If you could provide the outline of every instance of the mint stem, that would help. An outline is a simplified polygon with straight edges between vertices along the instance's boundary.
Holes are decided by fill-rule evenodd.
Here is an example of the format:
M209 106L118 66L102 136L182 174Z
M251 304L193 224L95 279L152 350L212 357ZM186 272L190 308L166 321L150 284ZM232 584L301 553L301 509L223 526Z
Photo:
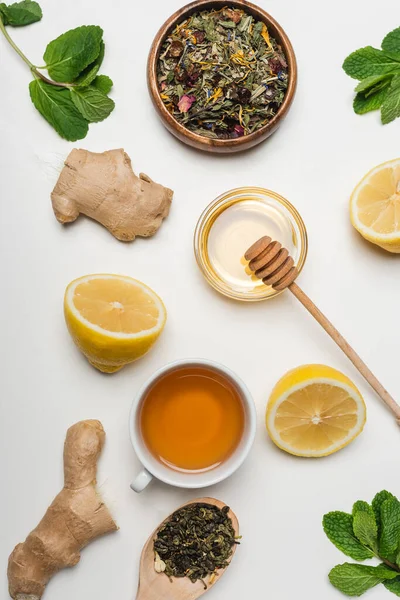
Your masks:
M382 559L384 558L378 556L379 559L388 566L392 569L400 573L400 568L396 565L385 559Z
M29 67L30 69L34 69L34 66L22 52L13 41L9 35L5 27L2 19L0 15L0 29L7 40L12 47Z
M0 30L8 42L15 51L29 67L31 71L34 76L41 79L45 82L52 85L59 87L64 87L69 88L71 84L62 83L58 83L51 80L41 73L35 65L33 65L20 49L14 42L8 33L0 15Z

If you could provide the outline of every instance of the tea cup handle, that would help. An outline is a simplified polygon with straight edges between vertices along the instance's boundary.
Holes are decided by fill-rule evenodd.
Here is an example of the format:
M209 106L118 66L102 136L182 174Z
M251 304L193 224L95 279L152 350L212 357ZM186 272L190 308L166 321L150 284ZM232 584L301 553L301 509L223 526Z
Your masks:
M151 481L152 481L153 477L150 472L143 468L141 472L139 473L135 479L130 485L131 489L137 493L139 493L143 491Z

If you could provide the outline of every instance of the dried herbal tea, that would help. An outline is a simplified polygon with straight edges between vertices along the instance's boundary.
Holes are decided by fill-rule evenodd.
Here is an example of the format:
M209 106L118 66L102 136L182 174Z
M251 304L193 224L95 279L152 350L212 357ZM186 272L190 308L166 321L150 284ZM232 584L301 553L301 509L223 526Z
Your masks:
M281 47L269 33L266 24L241 10L225 7L220 10L203 11L195 14L178 25L164 42L158 61L157 72L160 95L168 110L178 122L196 134L216 139L234 139L256 131L268 123L276 113L284 98L288 84L288 65Z
M206 589L205 578L218 570L226 567L232 554L234 545L239 543L235 537L235 532L231 520L228 514L230 507L226 506L221 509L211 504L199 503L193 503L182 508L172 514L170 518L158 531L154 542L155 562L155 568L157 572L163 572L169 577L187 577L193 582L202 580Z

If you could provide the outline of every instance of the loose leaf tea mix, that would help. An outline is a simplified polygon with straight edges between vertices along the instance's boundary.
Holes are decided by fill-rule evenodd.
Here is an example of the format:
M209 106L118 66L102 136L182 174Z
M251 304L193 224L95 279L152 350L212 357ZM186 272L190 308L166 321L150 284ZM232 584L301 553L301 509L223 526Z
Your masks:
M273 118L283 101L288 85L288 65L281 47L269 33L266 24L241 10L226 7L220 10L203 11L195 14L178 25L168 37L162 47L158 62L157 73L160 95L168 110L178 122L196 134L215 139L232 139L247 135L261 128Z
M157 572L163 572L169 577L188 577L193 583L201 579L205 585L204 579L218 570L227 567L233 552L234 545L239 543L235 538L235 531L228 513L230 508L226 505L221 509L213 505L204 503L194 503L186 506L173 513L168 521L164 523L158 531L154 542L155 560L155 568Z

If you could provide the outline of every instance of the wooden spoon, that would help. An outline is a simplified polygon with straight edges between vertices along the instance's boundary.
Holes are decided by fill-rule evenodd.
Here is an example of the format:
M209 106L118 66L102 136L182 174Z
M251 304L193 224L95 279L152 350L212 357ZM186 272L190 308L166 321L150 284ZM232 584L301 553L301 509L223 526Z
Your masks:
M288 288L325 330L350 360L394 415L400 426L400 407L351 346L327 318L295 282L299 273L287 250L278 242L272 240L269 236L264 236L254 243L245 254L245 258L249 263L250 270L267 285L278 291Z
M204 589L203 581L199 581L192 583L188 577L169 579L165 574L156 572L154 565L154 552L153 545L158 529L171 517L167 517L157 528L151 535L147 541L142 551L140 563L139 584L136 600L195 600L207 591L212 588L225 572L227 567L218 571L217 577L213 576L206 578L207 589ZM222 502L216 499L204 497L194 500L184 504L180 508L192 504L203 503L213 505L221 509L226 505ZM239 526L238 521L234 513L230 509L228 516L231 518L236 537L239 535ZM236 549L236 545L233 546L233 554Z

